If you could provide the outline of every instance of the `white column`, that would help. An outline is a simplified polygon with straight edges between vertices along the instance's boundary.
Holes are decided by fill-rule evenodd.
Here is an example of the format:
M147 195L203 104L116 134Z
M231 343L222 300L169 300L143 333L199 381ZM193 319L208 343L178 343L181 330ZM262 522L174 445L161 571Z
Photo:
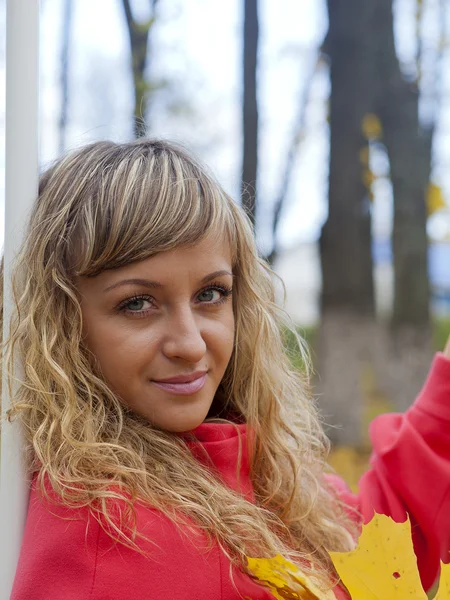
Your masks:
M24 229L32 202L36 196L38 183L38 73L39 51L38 39L39 21L39 0L7 0L6 84L6 141L5 184L6 190L5 207L4 272L4 324L3 335L7 334L12 307L10 282L12 262L23 239ZM0 504L0 600L9 600L20 549L28 502L28 486L22 462L22 436L18 425L2 422L1 439ZM3 418L9 406L7 386L3 384L2 403L2 414Z

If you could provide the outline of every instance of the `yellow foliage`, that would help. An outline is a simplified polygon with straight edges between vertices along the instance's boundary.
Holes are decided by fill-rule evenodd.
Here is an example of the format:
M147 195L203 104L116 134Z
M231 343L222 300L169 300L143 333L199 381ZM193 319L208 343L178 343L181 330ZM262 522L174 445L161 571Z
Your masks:
M362 393L363 401L360 437L360 441L357 447L343 446L335 446L331 452L328 461L333 470L345 480L353 492L357 493L359 480L369 467L368 463L372 449L368 433L369 425L378 415L394 411L395 407L379 386L373 365L367 362L362 365L360 376L360 388Z
M381 388L378 381L373 364L369 362L364 362L361 368L360 377L360 388L362 392L363 400L363 410L361 428L361 436L362 446L360 450L364 454L370 454L372 448L369 436L369 425L378 415L396 411L392 402L386 395Z
M358 483L361 477L368 467L368 461L370 453L348 446L336 446L331 452L328 459L329 464L336 473L343 478L353 492L357 494L358 488Z
M353 600L428 600L422 587L412 543L410 522L396 523L389 517L376 514L369 524L364 526L356 549L348 553L331 552L330 555L337 571ZM449 597L448 593L450 589L450 565L442 565L442 570L440 586L435 600L442 600Z
M364 184L367 189L370 189L373 183L376 181L377 177L369 168L367 168L363 170L362 180Z
M430 216L436 212L443 209L447 207L441 187L435 184L430 182L427 188L426 197L427 208L428 216Z
M383 133L382 123L376 114L372 113L369 113L364 116L362 123L362 129L364 136L368 139L379 139L382 137Z
M370 146L366 145L361 148L361 149L359 153L359 158L361 163L366 167L368 167L369 163L369 147Z
M330 556L338 574L353 600L428 600L422 587L413 548L410 522L396 523L388 516L376 514L369 524L363 526L357 548L351 552L330 552ZM277 600L336 600L333 590L322 591L313 578L306 575L295 565L278 554L273 559L255 558L248 558L248 567L255 577L266 586ZM441 564L441 574L439 588L434 600L445 600L450 598L450 565Z
M437 594L433 600L445 600L450 598L450 564L441 564L441 572L439 586Z
M271 559L259 558L248 558L248 567L255 577L269 588L273 596L278 600L335 600L335 596L333 590L321 591L311 577L306 576L297 566L284 558L280 555L278 555Z

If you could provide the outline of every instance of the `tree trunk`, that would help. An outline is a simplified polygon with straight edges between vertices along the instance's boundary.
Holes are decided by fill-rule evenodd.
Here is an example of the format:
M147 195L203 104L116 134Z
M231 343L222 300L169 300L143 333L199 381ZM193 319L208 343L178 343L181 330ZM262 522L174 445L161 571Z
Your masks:
M305 127L306 111L312 85L321 60L321 49L314 61L309 75L298 99L297 114L293 124L293 130L287 155L285 167L281 179L281 184L279 193L275 201L272 226L272 249L270 253L266 258L271 266L274 264L278 254L278 228L280 219L286 200L300 145L303 138Z
M359 0L328 0L330 26L324 49L330 57L331 94L330 105L330 145L329 216L323 228L320 243L322 275L321 318L318 353L320 378L317 389L321 396L320 402L325 420L334 427L328 432L332 440L339 443L356 444L362 436L361 415L363 404L363 374L374 359L371 341L375 336L376 328L371 233L370 195L363 181L363 165L360 158L361 151L367 143L362 130L363 117L370 111L373 93L371 19L372 3ZM335 429L342 424L346 429Z
M392 0L377 0L373 27L379 41L377 48L377 61L380 83L378 90L376 110L383 124L384 139L389 157L394 197L393 253L394 259L394 295L393 324L395 329L406 327L426 332L430 326L428 268L427 270L426 191L430 176L431 149L433 130L422 128L419 122L419 91L416 83L408 82L402 77L395 49Z
M258 116L257 93L257 63L259 34L258 15L258 0L244 0L243 63L243 144L242 189L242 204L253 224L255 224L258 151Z
M325 48L330 57L331 96L330 101L330 162L329 185L329 216L323 228L321 238L321 254L323 281L322 309L342 309L370 316L374 315L374 288L372 268L370 198L363 181L363 170L359 153L367 145L362 130L363 117L370 111L372 96L371 88L375 83L371 80L370 9L360 0L329 0L330 27Z
M433 127L426 129L419 123L419 91L416 83L406 81L402 75L395 50L394 25L391 0L377 0L372 27L379 42L376 48L376 57L379 85L376 89L377 93L375 110L380 117L383 127L383 139L388 152L394 197L394 217L392 238L394 279L394 302L391 327L385 338L383 353L377 357L379 378L385 391L392 400L396 410L404 410L411 404L424 382L433 354L429 302L428 259L426 192L430 177Z
M148 62L148 51L149 37L155 18L155 10L158 0L151 0L152 16L145 22L139 22L134 19L129 0L122 0L122 4L124 9L129 37L132 62L134 93L133 129L136 138L142 137L147 134L148 126L147 116L148 102L148 95L150 87L146 80L145 73Z
M334 442L356 444L362 441L364 433L363 412L373 396L383 398L384 405L391 405L393 409L404 410L410 405L423 383L432 354L429 324L425 192L430 173L431 131L421 131L418 116L418 87L403 80L396 55L393 31L392 0L363 1L359 0L329 0L330 28L327 45L331 61L332 90L330 112L331 146L330 169L329 218L322 231L321 248L323 282L321 330L319 336L319 362L321 402L325 419L333 425L341 424L346 429L331 429L330 436ZM361 128L363 116L373 112L380 118L383 126L383 138L389 155L394 193L394 229L393 234L395 293L392 325L377 323L375 319L371 252L369 201L362 182L362 170L358 154L364 145Z

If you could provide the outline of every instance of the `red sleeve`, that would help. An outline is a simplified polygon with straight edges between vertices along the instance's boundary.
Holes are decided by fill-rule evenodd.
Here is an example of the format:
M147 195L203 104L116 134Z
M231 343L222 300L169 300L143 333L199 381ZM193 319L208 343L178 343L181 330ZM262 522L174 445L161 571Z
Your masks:
M414 545L423 584L426 590L432 585L439 571L439 560L450 563L450 361L442 353L438 353L435 357L425 385L415 402L405 414L392 413L379 416L371 423L370 432L373 448L369 471L363 475L359 483L359 495L354 495L348 489L339 491L342 499L360 511L365 522L369 521L375 512L388 515L398 522L403 522L409 516L412 526Z

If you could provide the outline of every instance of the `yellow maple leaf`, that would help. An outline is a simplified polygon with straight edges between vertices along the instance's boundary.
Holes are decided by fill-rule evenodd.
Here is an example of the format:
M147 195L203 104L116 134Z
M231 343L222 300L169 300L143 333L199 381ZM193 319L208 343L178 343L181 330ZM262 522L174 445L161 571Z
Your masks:
M441 187L431 182L428 185L426 195L427 211L429 216L447 207L443 192Z
M377 175L371 170L369 168L365 168L363 171L362 176L362 180L366 188L370 189L373 184L377 179Z
M351 595L352 600L428 600L422 587L417 566L417 561L413 548L410 522L396 523L388 516L375 514L374 518L362 528L362 532L356 550L347 553L329 552L332 560L339 575ZM450 584L450 566L442 565L440 588L434 600L443 600L449 598Z
M366 139L380 139L383 134L383 129L382 124L379 118L376 114L372 113L367 113L363 118L361 126L363 134Z
M369 149L369 146L367 144L361 148L359 152L359 157L361 164L368 168L370 155Z
M376 514L369 524L363 526L357 549L350 552L330 552L330 556L338 574L353 600L428 600L422 587L413 548L410 522L397 523L385 515ZM297 566L280 555L270 559L260 558L247 558L249 569L258 580L266 585L276 600L335 600L336 596L333 591L320 589L314 578L305 574ZM441 573L438 592L433 600L448 600L450 596L450 564L441 564Z
M255 577L269 588L273 596L278 600L335 600L335 596L333 590L323 591L317 586L313 579L302 572L297 566L280 555L269 559L261 558L247 558L248 567Z
M439 586L438 591L434 599L435 600L448 600L450 597L450 564L441 564L441 572Z

